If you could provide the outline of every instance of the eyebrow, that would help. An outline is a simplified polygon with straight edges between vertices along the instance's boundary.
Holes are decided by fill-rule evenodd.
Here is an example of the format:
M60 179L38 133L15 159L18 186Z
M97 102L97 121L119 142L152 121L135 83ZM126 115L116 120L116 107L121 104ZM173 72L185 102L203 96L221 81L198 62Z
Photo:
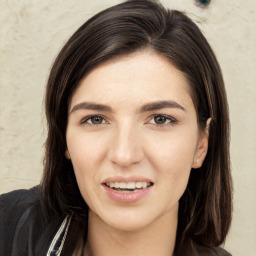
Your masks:
M163 109L164 108L174 108L186 111L184 107L176 102L171 100L167 101L157 101L149 103L146 104L141 107L139 112L146 112ZM109 112L113 112L112 108L109 106L102 104L90 102L83 102L74 106L70 112L71 113L72 113L78 110L85 109L101 111Z
M167 101L158 101L146 104L141 107L141 112L146 112L150 111L159 110L165 108L176 108L181 110L186 111L184 107L176 102L171 100Z
M100 111L113 112L111 107L110 107L106 105L90 102L83 102L81 103L80 103L74 106L70 112L71 113L81 109L97 110Z

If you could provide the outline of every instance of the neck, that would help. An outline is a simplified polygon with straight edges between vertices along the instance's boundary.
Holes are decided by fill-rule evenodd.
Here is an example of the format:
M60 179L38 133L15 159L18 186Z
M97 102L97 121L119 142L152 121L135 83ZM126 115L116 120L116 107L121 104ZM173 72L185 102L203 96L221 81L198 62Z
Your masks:
M153 256L158 255L165 256L169 256L173 255L175 244L176 234L177 228L178 206L173 210L168 212L149 225L141 229L133 231L124 231L115 229L109 226L105 223L96 215L89 210L88 233L87 240L84 252L84 256L113 256L118 255L129 256L142 255Z

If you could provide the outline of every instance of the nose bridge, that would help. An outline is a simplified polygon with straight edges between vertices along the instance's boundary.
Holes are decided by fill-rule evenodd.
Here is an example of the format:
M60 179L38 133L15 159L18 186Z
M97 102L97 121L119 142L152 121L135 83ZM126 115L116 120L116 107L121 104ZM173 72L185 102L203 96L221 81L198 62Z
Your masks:
M133 124L131 120L125 120L121 122L116 126L116 127L110 147L110 153L111 161L122 167L127 167L135 163L139 163L142 160L143 156L143 149L140 138L139 131L138 127L137 126Z

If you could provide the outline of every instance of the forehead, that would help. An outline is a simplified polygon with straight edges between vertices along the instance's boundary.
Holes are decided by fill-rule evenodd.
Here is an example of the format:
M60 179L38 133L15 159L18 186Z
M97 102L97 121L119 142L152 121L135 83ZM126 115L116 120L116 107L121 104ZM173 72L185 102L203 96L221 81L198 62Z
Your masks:
M119 57L103 63L96 67L88 74L84 77L75 90L71 98L71 106L87 100L110 104L113 106L116 104L124 104L124 103L136 105L146 103L149 101L166 100L172 100L177 101L186 105L190 105L192 102L189 92L189 86L185 76L164 57L151 51L147 50Z

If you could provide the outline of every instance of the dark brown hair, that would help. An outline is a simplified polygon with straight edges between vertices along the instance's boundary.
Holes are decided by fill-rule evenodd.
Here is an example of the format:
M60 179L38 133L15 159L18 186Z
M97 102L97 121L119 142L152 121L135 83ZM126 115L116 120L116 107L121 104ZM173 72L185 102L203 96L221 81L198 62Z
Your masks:
M90 19L79 28L67 42L55 60L49 78L46 91L45 103L48 128L42 184L43 202L48 212L61 215L71 214L76 218L82 220L86 219L88 207L79 192L71 162L65 158L68 103L72 93L83 77L91 70L101 63L116 57L145 49L149 49L165 57L182 72L188 80L190 92L197 112L199 128L204 129L208 118L212 119L209 130L209 149L203 165L199 170L192 170L186 191L180 200L177 239L177 244L181 244L184 239L190 238L202 245L209 246L217 246L224 242L226 236L230 226L232 207L232 184L230 174L229 143L229 123L228 108L224 84L220 68L213 52L207 41L195 23L183 13L178 11L165 9L161 4L147 0L139 0L135 1L127 1L102 11Z

